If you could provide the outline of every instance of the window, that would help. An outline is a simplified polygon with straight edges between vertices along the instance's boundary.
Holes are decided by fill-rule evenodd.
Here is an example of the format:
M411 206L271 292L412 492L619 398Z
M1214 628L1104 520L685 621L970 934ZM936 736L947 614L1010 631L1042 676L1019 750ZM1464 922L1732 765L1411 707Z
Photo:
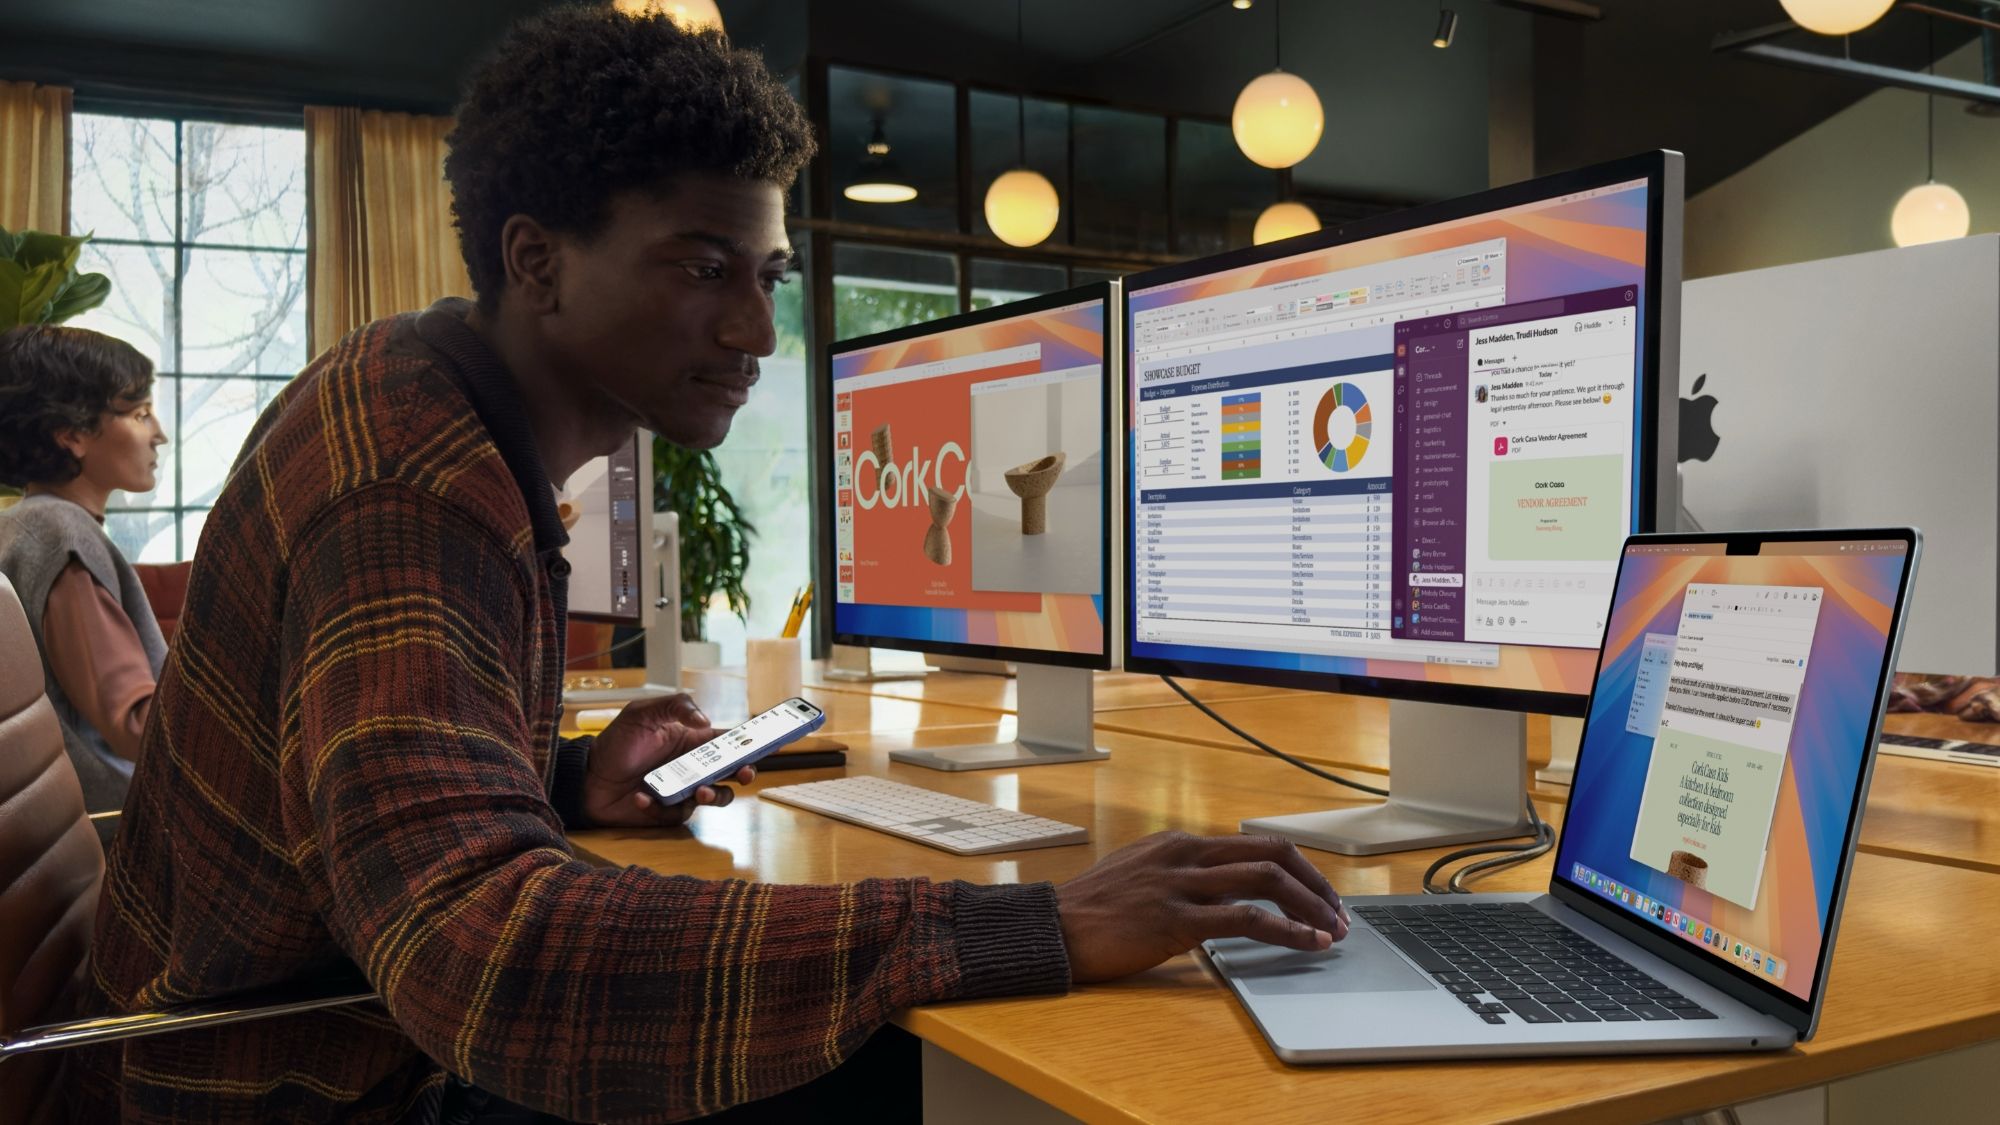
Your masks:
M1068 284L1068 272L1062 265L1024 261L973 259L970 264L971 310L982 309L1064 289Z
M957 258L952 254L844 243L835 246L833 269L834 322L833 338L843 340L904 327L960 312Z
M190 558L204 521L255 418L307 361L305 144L303 129L78 113L73 119L71 231L95 235L83 251L80 269L108 274L114 290L105 304L71 323L125 339L154 361L158 375L153 395L170 443L161 452L159 485L149 494L114 494L106 522L111 538L128 557L146 563Z
M745 636L774 637L781 633L795 592L812 578L811 481L808 468L806 410L811 394L809 353L805 329L806 284L795 274L774 294L777 347L773 355L760 361L760 383L734 420L728 438L714 451L723 481L757 531L749 543L750 564L744 582L751 603L746 621L739 621L726 606L710 605L705 615L705 636L720 646L723 665L743 664Z

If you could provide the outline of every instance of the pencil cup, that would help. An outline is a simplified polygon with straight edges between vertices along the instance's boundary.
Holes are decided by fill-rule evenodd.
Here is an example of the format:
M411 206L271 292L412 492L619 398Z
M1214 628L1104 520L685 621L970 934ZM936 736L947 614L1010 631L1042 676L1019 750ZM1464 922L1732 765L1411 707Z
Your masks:
M801 638L778 638L746 638L746 690L748 715L752 717L799 694L801 690Z

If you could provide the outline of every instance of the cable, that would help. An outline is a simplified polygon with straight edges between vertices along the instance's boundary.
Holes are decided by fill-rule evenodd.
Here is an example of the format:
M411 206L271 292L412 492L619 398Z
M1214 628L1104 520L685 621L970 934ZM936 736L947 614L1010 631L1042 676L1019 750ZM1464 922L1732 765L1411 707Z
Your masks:
M1532 800L1524 797L1527 817L1534 829L1534 841L1524 844L1486 844L1455 850L1441 857L1428 867L1421 878L1425 894L1471 893L1464 884L1469 877L1530 861L1548 852L1555 841L1554 830L1541 817ZM1372 795L1387 798L1389 791L1335 775L1276 749L1233 724L1194 696L1170 676L1161 675L1162 681L1196 709L1245 742L1272 756L1322 779ZM1442 886L1435 883L1436 875L1449 864L1476 856L1494 856L1468 865L1456 872Z
M1554 830L1541 818L1531 799L1525 801L1528 818L1534 828L1534 841L1528 844L1510 845L1484 844L1457 850L1442 856L1427 868L1421 880L1424 894L1460 894L1471 893L1463 882L1470 876L1530 861L1546 853L1554 845ZM1438 872L1451 863L1476 856L1492 854L1496 857L1469 864L1455 873L1442 886L1434 882Z
M644 640L646 629L640 629L635 635L614 643L610 647L594 652L565 658L565 668L571 667L582 661L589 660L612 654L635 643Z
M1199 711L1247 743L1270 755L1322 779L1375 796L1388 797L1388 790L1371 786L1332 774L1274 748L1239 728L1192 695L1170 676L1161 675L1162 681Z

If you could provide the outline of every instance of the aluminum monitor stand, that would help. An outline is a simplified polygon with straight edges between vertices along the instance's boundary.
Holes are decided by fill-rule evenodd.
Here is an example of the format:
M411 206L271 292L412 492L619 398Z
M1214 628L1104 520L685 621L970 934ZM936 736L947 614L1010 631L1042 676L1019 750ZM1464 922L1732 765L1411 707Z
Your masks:
M1095 745L1093 673L1087 669L1058 668L1024 663L1017 664L1018 738L1012 742L964 746L891 751L893 761L947 771L975 770L1105 760L1110 752Z
M1243 833L1277 835L1302 846L1349 855L1367 855L1529 835L1534 830L1526 818L1526 717L1523 713L1393 700L1390 704L1391 793L1385 802L1371 807L1247 819L1239 825Z
M823 675L828 680L847 683L868 683L922 679L928 675L928 669L878 670L873 667L872 650L867 647L833 644Z

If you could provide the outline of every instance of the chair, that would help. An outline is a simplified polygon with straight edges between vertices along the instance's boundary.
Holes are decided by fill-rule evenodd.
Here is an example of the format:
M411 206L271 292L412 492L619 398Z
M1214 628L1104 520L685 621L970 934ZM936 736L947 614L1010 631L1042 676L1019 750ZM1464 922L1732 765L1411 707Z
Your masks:
M303 992L245 994L158 1011L29 1026L71 1012L84 989L87 957L104 859L55 715L45 693L38 651L13 586L0 574L0 1125L60 1119L60 1091L54 1088L54 1050L374 1000L375 996L359 978L329 981Z
M164 640L171 642L186 599L192 564L191 560L173 563L159 564L134 563L133 567L152 610Z

